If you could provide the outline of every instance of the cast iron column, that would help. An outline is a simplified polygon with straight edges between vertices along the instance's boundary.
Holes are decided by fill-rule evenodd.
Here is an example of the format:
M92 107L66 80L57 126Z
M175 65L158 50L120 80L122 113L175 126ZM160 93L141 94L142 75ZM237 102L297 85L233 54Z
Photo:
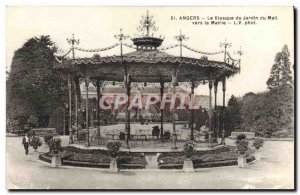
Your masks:
M74 80L75 84L75 95L76 93L75 100L75 110L76 108L75 115L75 119L77 139L78 137L78 104L81 105L81 91L79 82L79 78L77 77L76 76Z
M222 127L222 139L221 144L224 145L225 145L225 99L226 83L226 79L225 77L222 81L222 86L223 96L223 100L222 115L222 119L223 117L222 124L223 122Z
M126 103L125 121L125 130L126 128L125 135L125 148L129 149L130 148L129 144L130 134L130 113L129 111L130 99L131 84L128 77L126 80L126 91L128 99Z
M209 146L213 145L212 144L212 130L213 132L212 125L212 82L213 81L209 80L209 134L208 132L209 136Z
M86 94L86 145L84 146L88 147L90 146L89 135L89 110L88 105L89 107L88 102L89 104L88 95L89 79L87 76L85 80Z
M191 135L190 140L194 140L194 110L192 106L191 111ZM191 84L191 99L194 94L195 83L192 81Z
M177 137L176 132L175 116L176 112L175 103L174 101L174 106L172 112L173 110L172 115L172 122L173 126L172 137L172 145L171 149L177 149L176 142ZM173 96L172 100L176 99L176 81L177 81L175 69L174 68L172 75L172 86Z
M214 105L214 134L215 138L218 138L218 134L219 130L218 125L218 119L217 115L218 117L217 111L218 113L217 108L217 97L218 85L218 81L215 81L214 84L214 99L215 97L214 102L215 100Z
M69 143L72 144L74 143L73 135L72 124L72 105L71 107L72 99L71 101L72 97L72 92L71 88L72 86L71 75L69 72L68 79L68 83L69 99L69 124L68 122L69 130Z
M75 100L75 125L76 135L78 138L78 102L77 91L77 87L75 82L74 86L75 94L75 98L74 96Z
M160 110L161 115L160 122L161 124L160 137L163 142L163 122L164 114L164 110L162 107ZM162 104L164 89L164 83L162 80L160 83L161 88L160 89L160 97L161 95L160 100Z
M100 98L100 82L98 78L96 82L97 94L97 113L96 111L97 115L97 127L98 141L98 145L100 142L101 135L100 132L100 104L99 106Z

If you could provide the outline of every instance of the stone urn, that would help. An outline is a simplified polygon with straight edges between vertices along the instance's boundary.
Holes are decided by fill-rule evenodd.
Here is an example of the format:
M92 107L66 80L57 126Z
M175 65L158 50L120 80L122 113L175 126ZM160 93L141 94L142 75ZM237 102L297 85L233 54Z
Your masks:
M51 167L57 168L58 167L62 165L61 156L58 154L56 154L52 156L51 163Z
M183 171L186 172L194 172L194 170L193 161L190 159L185 159L184 162L183 167Z
M247 163L245 155L239 155L238 158L237 163L238 161L238 167L241 167L242 168L247 166Z
M111 161L110 162L110 166L109 170L112 172L118 172L119 171L117 163L117 158L113 157Z

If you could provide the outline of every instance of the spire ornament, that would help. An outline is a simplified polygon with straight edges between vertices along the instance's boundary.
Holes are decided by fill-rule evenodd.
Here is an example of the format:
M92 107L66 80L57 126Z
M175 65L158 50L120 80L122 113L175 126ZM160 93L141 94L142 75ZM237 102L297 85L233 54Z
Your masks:
M149 15L149 11L147 10L146 16L142 16L142 20L140 20L140 26L138 26L137 30L142 33L142 36L144 36L144 32L145 34L146 32L145 37L149 37L150 31L151 30L153 31L152 36L153 38L153 33L158 30L158 27L155 26L155 21L153 20L153 16L151 16Z
M155 37L154 36L154 32L158 30L158 29L155 25L155 21L153 20L153 16L150 16L148 11L147 10L146 16L142 16L142 18L140 22L140 24L137 29L142 34L139 38L139 36L132 39L133 43L137 46L137 50L143 50L152 51L157 50L158 47L161 46L162 43L164 38L163 36ZM151 33L151 37L150 35Z

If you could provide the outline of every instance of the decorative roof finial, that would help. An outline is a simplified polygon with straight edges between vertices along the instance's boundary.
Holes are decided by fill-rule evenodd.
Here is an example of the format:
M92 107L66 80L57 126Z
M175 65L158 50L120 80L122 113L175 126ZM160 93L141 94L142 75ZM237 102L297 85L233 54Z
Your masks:
M224 47L224 62L226 62L227 52L227 48L229 48L233 45L232 44L227 42L227 38L225 38L225 41L220 43L220 46L221 48Z
M128 38L130 37L128 35L124 35L122 31L123 30L121 27L120 32L121 33L114 35L115 38L119 40L120 44L120 48L121 56L123 56L123 46L122 48L123 44L123 40L127 39Z
M175 36L174 38L181 43L181 42L189 39L189 37L185 36L187 35L182 34L181 28L180 31L179 35Z
M124 34L123 31L122 27L120 30L120 33L113 36L121 42L126 39L130 37L129 36Z
M149 14L148 9L146 15L147 16L142 16L142 20L140 20L140 26L136 29L142 33L142 36L146 30L146 35L144 36L148 37L150 32L150 30L155 31L159 30L158 29L155 25L155 21L153 21L153 16L149 16Z
M241 56L245 53L242 51L242 47L240 45L240 48L237 52L237 53L240 57L241 60Z
M72 58L75 59L75 49L74 48L75 44L78 45L79 45L80 41L79 39L75 39L74 33L73 33L71 38L69 38L71 39L67 38L67 42L71 45L72 53Z
M182 57L182 42L188 40L189 38L183 34L182 33L181 29L179 35L178 35L174 37L178 42L179 40L180 46L180 57Z

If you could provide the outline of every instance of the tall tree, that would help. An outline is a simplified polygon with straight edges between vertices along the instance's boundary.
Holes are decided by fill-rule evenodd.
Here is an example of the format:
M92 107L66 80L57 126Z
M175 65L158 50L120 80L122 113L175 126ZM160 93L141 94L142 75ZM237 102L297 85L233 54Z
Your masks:
M242 119L242 128L247 131L252 131L256 132L256 135L263 136L275 136L279 133L283 133L287 136L294 135L294 101L293 90L291 85L284 85L281 87L275 88L269 91L261 93L255 94L251 94L249 93L243 97L242 102L242 107L241 111Z
M230 99L228 100L228 104L227 111L228 109L229 119L231 124L233 128L233 130L236 129L240 128L241 124L241 101L233 95L232 95Z
M28 119L32 116L37 117L38 119L39 126L47 126L52 113L57 107L61 105L65 96L66 86L66 79L60 77L53 67L55 62L53 55L55 51L53 44L49 36L41 36L39 37L34 37L25 42L22 47L15 51L11 66L11 71L7 83L7 109L10 117L14 120L19 118ZM22 128L22 125L18 128Z
M282 51L277 53L275 58L274 63L272 67L269 79L267 81L267 85L269 89L273 89L287 84L292 85L292 78L291 73L292 75L291 68L291 63L289 59L290 55L287 45L284 45Z
M293 85L292 76L291 65L290 58L289 60L290 54L287 45L284 45L284 46L281 53L282 53L281 59L282 69L282 75L281 79L282 85L287 85L285 84L292 85Z

